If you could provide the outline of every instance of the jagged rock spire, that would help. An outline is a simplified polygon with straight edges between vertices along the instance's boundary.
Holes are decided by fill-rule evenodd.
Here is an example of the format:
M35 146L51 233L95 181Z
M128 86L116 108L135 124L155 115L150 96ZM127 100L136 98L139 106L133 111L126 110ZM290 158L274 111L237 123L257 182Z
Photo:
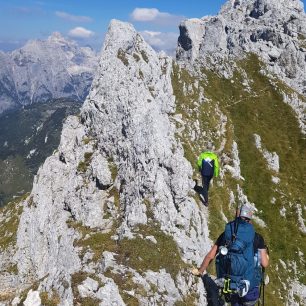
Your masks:
M179 255L185 262L200 261L204 252L209 246L207 223L199 206L190 194L193 187L191 164L184 158L182 146L175 136L175 125L171 120L175 107L171 81L172 59L164 55L157 54L143 39L130 24L112 20L106 36L98 69L89 94L81 111L81 118L74 117L68 118L63 130L59 149L45 163L40 169L34 182L32 193L28 199L21 217L17 241L18 251L15 257L22 280L41 279L41 288L48 292L55 285L61 294L62 300L72 304L72 275L88 265L78 257L78 248L74 248L74 241L81 238L81 233L67 225L71 222L76 226L84 226L103 232L112 232L111 241L138 237L137 230L140 224L149 229L153 226L176 242L179 248ZM129 271L142 282L157 282L162 287L171 284L170 293L162 298L171 303L181 297L169 273L164 271L148 273L142 276L125 265L120 270ZM180 276L179 287L186 292L187 279ZM115 293L119 291L112 280L101 275L102 279L111 282L110 286ZM105 268L92 262L91 269L97 273ZM118 199L111 195L112 190L119 193ZM147 239L157 242L153 235ZM202 292L199 300L205 300ZM190 232L191 225L194 230Z
M304 44L306 37L306 20L303 3L299 0L290 1L286 0L279 1L275 0L271 1L259 0L244 0L239 1L228 1L222 8L218 16L206 17L196 20L195 19L183 21L180 26L180 36L178 41L177 56L178 61L188 60L192 62L196 60L213 63L218 70L218 62L220 59L241 58L250 52L258 55L262 60L268 64L270 71L281 76L288 85L293 87L302 93L306 92L304 71L306 66L305 59L306 50ZM227 75L231 75L231 71L226 71Z

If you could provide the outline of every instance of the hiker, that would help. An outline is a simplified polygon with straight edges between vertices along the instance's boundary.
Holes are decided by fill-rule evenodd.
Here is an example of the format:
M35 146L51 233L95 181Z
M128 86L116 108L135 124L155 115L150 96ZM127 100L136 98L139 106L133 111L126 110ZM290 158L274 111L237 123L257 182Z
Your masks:
M213 176L217 177L219 173L219 163L218 158L216 154L210 151L205 151L200 154L200 155L197 162L198 167L202 177L202 191L200 194L200 198L202 202L203 202L205 206L208 206L208 193L210 182ZM213 146L208 146L211 147Z
M199 269L193 269L192 273L203 278L206 274L206 269L211 261L216 257L216 262L217 278L216 283L223 282L223 292L227 301L233 306L240 306L244 305L253 306L259 298L260 294L260 286L263 276L261 271L269 265L269 255L263 237L254 231L251 221L253 214L253 208L247 205L243 205L238 215L235 220L227 224L224 232L220 235L215 243L204 259ZM247 246L242 251L241 247L243 244ZM239 276L239 270L243 274ZM214 306L219 304L210 304Z

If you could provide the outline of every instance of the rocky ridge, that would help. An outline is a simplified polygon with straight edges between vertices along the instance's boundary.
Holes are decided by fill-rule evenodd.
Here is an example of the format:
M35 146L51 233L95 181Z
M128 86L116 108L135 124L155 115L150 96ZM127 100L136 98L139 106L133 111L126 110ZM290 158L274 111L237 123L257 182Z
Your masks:
M257 230L263 230L271 248L272 262L268 272L270 281L267 294L270 304L303 305L305 300L303 226L305 192L302 186L305 165L301 118L289 108L284 97L295 97L304 102L302 93L288 88L273 75L263 53L243 55L242 49L235 54L218 48L220 35L212 42L213 36L201 34L215 31L215 26L208 26L212 19L208 17L199 20L189 20L182 24L176 63L164 54L157 54L144 41L131 25L113 20L105 40L97 74L79 117L69 117L63 129L60 146L38 171L31 194L13 207L23 210L16 235L17 243L9 243L1 254L1 295L13 305L40 305L52 302L56 305L76 305L88 302L100 305L206 305L206 299L202 284L188 273L192 264L198 264L210 246L208 224L212 238L216 238L224 224L232 215L237 202L256 206L259 212L254 224ZM220 178L212 187L209 221L206 208L201 205L193 189L196 175L195 158L211 141L220 156L222 167ZM249 5L256 9L251 18L260 19L263 1L229 1L222 10L224 15L240 6ZM4 229L14 213L9 210L1 213L0 221ZM292 13L301 7L301 1L284 2ZM301 166L292 173L291 163ZM290 82L285 78L280 71L279 78L283 81ZM271 1L274 6L268 8L275 10L279 4ZM262 100L260 91L265 91L266 98ZM302 228L295 226L297 216ZM194 26L190 32L189 24Z
M190 280L190 275L183 276L181 270L174 280L167 270L148 271L141 275L135 269L115 262L113 253L104 252L97 263L87 260L93 257L92 252L86 253L82 261L78 256L80 251L74 247L75 241L82 238L80 232L76 229L78 224L89 228L102 230L105 235L112 233L111 240L118 241L145 239L153 249L159 245L158 238L151 234L149 225L160 228L165 245L173 245L172 238L179 246L181 259L174 261L182 264L193 261L200 261L209 244L206 214L189 193L193 186L191 178L192 170L189 163L184 159L182 147L175 137L175 127L168 118L174 113L174 98L171 85L171 59L164 54L158 55L154 51L130 25L116 21L112 21L105 41L97 75L93 83L91 91L82 109L81 118L70 117L65 124L58 152L48 158L37 174L30 197L25 204L19 225L17 239L18 249L14 260L18 263L18 275L26 284L34 279L40 279L39 291L49 292L56 288L61 298L61 305L71 305L73 301L73 274L81 271L99 276L99 282L111 286L112 293L119 294L118 288L112 279L100 274L110 269L114 275L119 270L130 274L134 283L140 283L149 297L134 295L146 304L161 302L171 304L187 295L190 290L187 284ZM99 305L108 305L112 300L104 300L102 292L108 289L104 286L93 297L105 301ZM154 285L167 288L167 293L151 292ZM205 300L198 283L195 290L199 291L201 301ZM81 298L87 298L86 290L81 288ZM87 280L82 286L88 287L92 280ZM116 176L112 175L112 167L116 167ZM118 228L113 229L114 224L120 220ZM148 229L139 231L141 225ZM108 299L116 298L111 294ZM111 189L116 194L111 196ZM172 282L172 290L168 287ZM120 189L119 200L117 194ZM119 296L116 300L120 304Z
M306 20L303 3L299 0L232 0L226 2L217 16L204 17L200 19L192 19L184 21L180 24L180 36L178 40L177 61L194 63L215 69L224 77L231 78L233 74L234 63L229 64L231 60L243 59L249 53L255 53L266 65L265 73L269 75L273 84L273 75L304 96L306 92L306 81L305 77L306 61ZM299 118L302 131L306 133L305 117L306 107L304 99L296 93L285 98L286 102L293 108Z
M0 52L0 61L1 65L0 74L0 87L1 91L0 100L0 112L12 108L33 103L46 101L58 98L68 98L83 102L88 93L93 78L93 74L96 67L97 57L96 53L88 47L80 47L75 43L65 39L58 33L54 33L46 40L37 40L29 41L24 47L8 53Z

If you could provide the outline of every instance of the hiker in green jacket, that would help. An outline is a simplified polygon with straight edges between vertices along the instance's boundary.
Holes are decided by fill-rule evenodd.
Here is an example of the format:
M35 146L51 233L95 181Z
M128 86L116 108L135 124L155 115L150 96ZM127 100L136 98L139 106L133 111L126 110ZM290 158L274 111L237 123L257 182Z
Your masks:
M216 154L210 151L205 151L200 154L200 155L198 159L197 164L202 176L202 187L200 195L201 201L205 204L203 205L208 206L208 195L209 185L211 180L213 176L217 177L219 174L219 163L218 158Z

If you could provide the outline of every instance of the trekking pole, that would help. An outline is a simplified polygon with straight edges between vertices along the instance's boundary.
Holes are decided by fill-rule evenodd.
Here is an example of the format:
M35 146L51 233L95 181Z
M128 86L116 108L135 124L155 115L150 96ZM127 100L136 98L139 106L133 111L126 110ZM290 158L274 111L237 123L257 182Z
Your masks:
M235 217L234 230L234 234L232 236L232 243L236 238L236 237L238 229L239 224L238 217L240 217L240 210L238 213L239 208L239 204L237 200L236 214Z
M262 268L263 274L262 284L263 286L263 304L262 305L264 306L264 297L265 293L264 295L265 283L265 268L264 267Z
M265 282L264 278L265 268L262 267L262 278L260 286L259 297L257 306L258 305L264 305L264 290Z
M259 297L257 305L259 306L263 304L261 304L261 300L262 290L263 282L261 282L259 292Z

